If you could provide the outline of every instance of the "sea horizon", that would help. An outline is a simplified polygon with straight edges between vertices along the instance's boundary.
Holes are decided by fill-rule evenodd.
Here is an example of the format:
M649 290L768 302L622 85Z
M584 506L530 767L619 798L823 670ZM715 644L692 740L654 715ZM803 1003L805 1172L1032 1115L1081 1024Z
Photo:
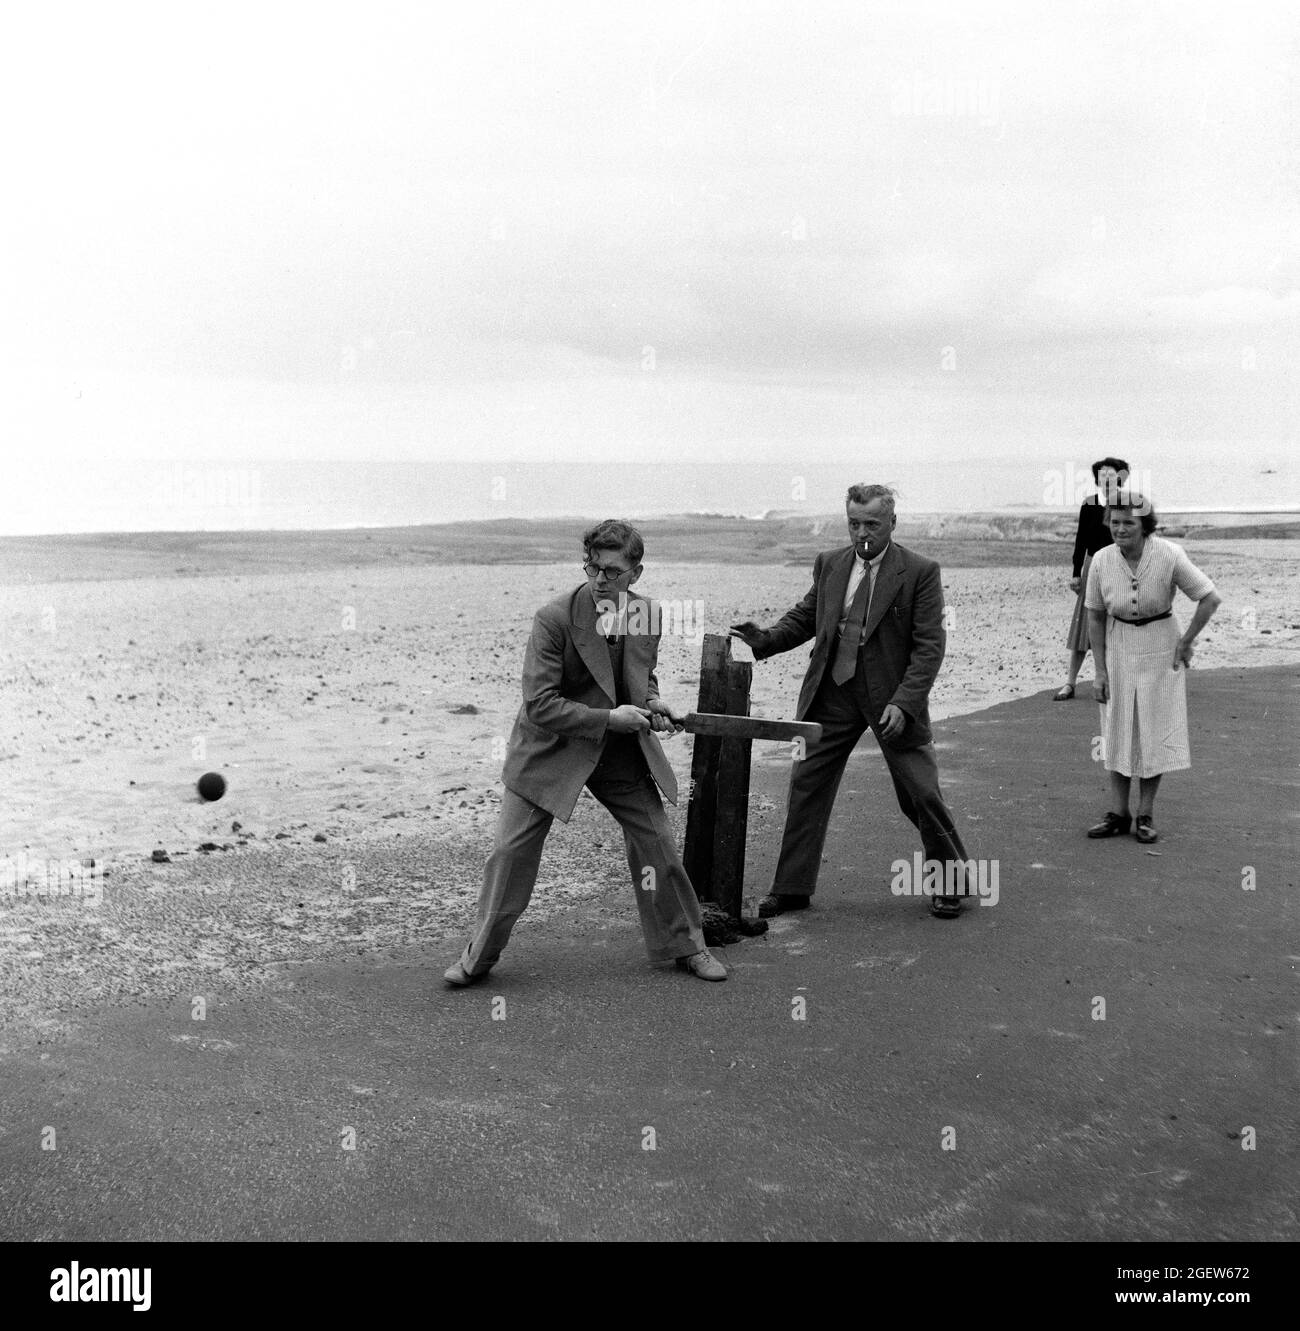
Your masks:
M0 526L2 536L377 530L511 519L723 517L750 520L821 518L840 511L850 478L880 481L897 489L899 516L1004 515L1058 517L1071 516L1093 488L1087 464L1045 454L1033 464L1018 456L877 465L853 460L802 464L680 463L633 464L420 462L385 460L239 460L209 465L154 460L21 463ZM1158 513L1300 514L1300 496L1287 459L1262 454L1251 466L1215 479L1218 503L1206 503L1201 468L1191 463L1165 473L1135 468L1137 487L1151 498Z
M316 534L403 532L453 527L486 527L499 522L525 522L549 525L562 522L587 523L596 520L593 513L568 512L535 517L450 518L436 521L399 523L350 523L314 526L249 527L179 527L88 529L56 531L0 532L0 542L72 538L215 536L309 536ZM1077 510L1009 506L1001 509L925 509L898 515L902 526L930 521L964 518L972 522L988 519L1038 516L1046 521L1073 522ZM693 518L733 522L783 522L805 520L816 525L839 516L835 511L798 513L783 510L754 514L700 510L696 511L637 513L630 520L644 522L680 521ZM1191 516L1252 519L1300 517L1300 505L1261 507L1168 507L1158 513L1163 526L1167 519L1184 519Z

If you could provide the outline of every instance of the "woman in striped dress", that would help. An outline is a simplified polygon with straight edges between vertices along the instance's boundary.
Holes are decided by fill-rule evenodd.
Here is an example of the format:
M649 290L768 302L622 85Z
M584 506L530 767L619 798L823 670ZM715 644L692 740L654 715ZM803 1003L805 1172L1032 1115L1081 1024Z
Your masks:
M1126 834L1132 824L1129 803L1132 777L1140 780L1135 835L1143 844L1158 840L1153 825L1153 803L1163 773L1190 767L1184 667L1191 666L1192 643L1222 601L1209 578L1194 566L1182 548L1153 535L1157 520L1149 502L1136 494L1121 492L1106 512L1113 543L1093 557L1086 593L1090 637L1096 670L1094 692L1100 703L1104 763L1111 776L1112 810L1087 835L1095 838ZM1176 587L1198 604L1189 626L1181 636L1171 608Z

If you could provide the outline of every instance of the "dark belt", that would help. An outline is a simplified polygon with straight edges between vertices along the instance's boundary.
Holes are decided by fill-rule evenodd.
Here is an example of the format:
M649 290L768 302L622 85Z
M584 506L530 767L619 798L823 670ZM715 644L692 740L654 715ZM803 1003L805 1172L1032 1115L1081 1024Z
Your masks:
M1111 616L1118 621L1134 626L1142 626L1172 617L1172 610L1167 610L1161 614L1140 619L1134 620L1130 620L1117 616Z

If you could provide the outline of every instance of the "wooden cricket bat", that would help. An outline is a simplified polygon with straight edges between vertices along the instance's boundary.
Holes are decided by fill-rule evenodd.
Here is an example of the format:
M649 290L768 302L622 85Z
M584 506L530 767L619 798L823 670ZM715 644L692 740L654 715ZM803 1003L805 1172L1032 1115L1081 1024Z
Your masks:
M688 733L732 739L753 740L790 740L801 738L807 743L815 743L821 739L822 729L819 723L770 720L738 715L691 712L685 717L684 729Z

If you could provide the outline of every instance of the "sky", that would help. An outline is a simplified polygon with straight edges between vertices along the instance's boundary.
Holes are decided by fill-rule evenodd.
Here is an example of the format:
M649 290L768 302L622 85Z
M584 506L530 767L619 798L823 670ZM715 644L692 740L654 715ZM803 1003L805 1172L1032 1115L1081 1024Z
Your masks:
M11 482L48 467L103 468L138 458L209 465L229 458L592 463L829 462L870 449L955 470L983 455L1022 454L1048 466L1130 449L1159 470L1240 453L1253 466L1294 453L1300 337L1300 11L1287 3L770 3L85 5L30 2L9 8L0 72L7 199L0 256L0 401Z

